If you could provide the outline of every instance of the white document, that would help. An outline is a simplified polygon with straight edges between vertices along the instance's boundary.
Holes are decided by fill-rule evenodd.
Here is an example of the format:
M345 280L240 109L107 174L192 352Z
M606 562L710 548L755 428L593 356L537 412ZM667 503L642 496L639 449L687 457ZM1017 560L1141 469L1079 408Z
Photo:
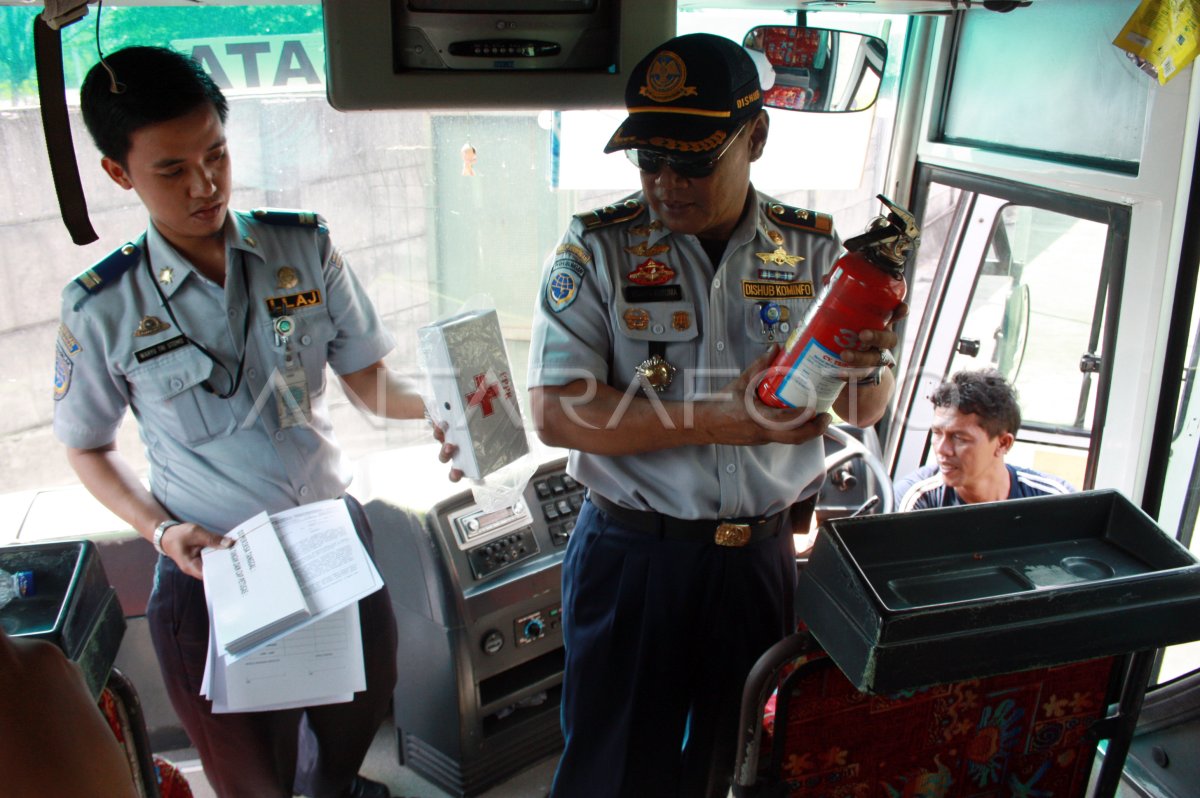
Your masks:
M227 549L208 549L203 552L204 586L211 608L210 617L221 650L242 651L275 635L311 615L308 604L292 572L292 567L267 514L263 512L230 531L227 535L235 540L234 545Z
M211 634L208 658L201 693L211 700L213 713L263 711L349 702L355 692L366 689L360 622L357 604L352 604L235 661L218 654Z
M318 618L366 597L383 587L383 581L357 534L345 503L341 500L326 500L296 507L272 516L277 533L312 615Z
M344 501L326 500L293 508L270 516L269 523L262 523L265 513L243 523L229 534L239 536L239 542L229 549L206 549L204 553L204 581L218 652L232 661L244 657L261 647L352 604L382 588L383 581L357 535ZM273 558L267 567L260 562L258 536L275 537L284 556L282 563ZM305 611L284 616L276 594L290 591L289 584L301 595ZM230 614L246 618L242 625L249 627L257 623L258 632L245 631L239 636L231 638L221 620ZM248 537L254 538L250 551L256 567L250 570L245 566L246 555L237 556Z

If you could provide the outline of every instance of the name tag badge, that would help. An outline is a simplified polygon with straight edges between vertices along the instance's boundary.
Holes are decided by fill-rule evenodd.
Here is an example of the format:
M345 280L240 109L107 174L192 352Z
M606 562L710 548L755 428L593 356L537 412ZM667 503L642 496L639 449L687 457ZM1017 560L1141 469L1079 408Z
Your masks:
M272 297L265 299L270 317L275 318L286 315L298 309L314 305L321 304L321 295L319 290L314 289L284 296Z
M274 391L277 411L281 428L301 427L310 425L311 419L311 407L306 375L302 367L291 366L281 373L276 372L274 379Z

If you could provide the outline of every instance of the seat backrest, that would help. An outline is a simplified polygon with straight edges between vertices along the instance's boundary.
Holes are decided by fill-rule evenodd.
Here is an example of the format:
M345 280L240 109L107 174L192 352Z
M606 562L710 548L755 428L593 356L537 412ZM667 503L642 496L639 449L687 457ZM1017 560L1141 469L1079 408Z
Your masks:
M1090 730L1119 696L1118 659L1111 657L923 688L890 695L861 694L827 656L807 654L798 665L783 663L769 752L759 776L760 793L808 798L923 798L965 796L1028 796L1032 798L1075 798L1086 794L1097 740Z

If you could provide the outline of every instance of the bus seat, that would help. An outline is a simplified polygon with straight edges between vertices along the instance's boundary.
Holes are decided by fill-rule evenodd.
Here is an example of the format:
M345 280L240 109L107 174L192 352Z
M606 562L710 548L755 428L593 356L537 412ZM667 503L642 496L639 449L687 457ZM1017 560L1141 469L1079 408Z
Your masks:
M742 723L734 785L736 798L850 798L898 798L905 796L1029 795L1041 798L1076 798L1087 793L1098 736L1096 727L1119 696L1122 657L1110 657L945 684L886 695L861 694L806 631L788 637L764 654L748 679L743 698Z
M153 754L142 716L140 702L132 683L118 669L113 668L99 698L98 705L126 757L138 795L144 798L192 798L193 794L186 778L173 764L164 758Z

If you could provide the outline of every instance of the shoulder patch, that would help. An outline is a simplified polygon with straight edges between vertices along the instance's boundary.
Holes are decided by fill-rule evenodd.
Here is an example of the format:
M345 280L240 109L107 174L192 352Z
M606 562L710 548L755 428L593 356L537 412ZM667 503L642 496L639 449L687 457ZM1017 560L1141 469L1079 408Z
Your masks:
M251 217L257 221L275 225L296 226L314 228L324 228L325 224L323 219L318 213L311 211L290 210L284 209L266 209L261 208L250 211Z
M833 231L833 221L831 215L774 202L768 205L768 214L772 220L785 226L802 229L819 234L830 235Z
M575 218L582 221L586 230L592 230L618 223L628 221L636 218L646 210L643 202L637 199L630 198L614 205L609 205L583 213L575 214Z
M132 243L127 243L106 257L75 277L73 282L90 294L98 293L135 265L139 261L141 254L140 248Z

